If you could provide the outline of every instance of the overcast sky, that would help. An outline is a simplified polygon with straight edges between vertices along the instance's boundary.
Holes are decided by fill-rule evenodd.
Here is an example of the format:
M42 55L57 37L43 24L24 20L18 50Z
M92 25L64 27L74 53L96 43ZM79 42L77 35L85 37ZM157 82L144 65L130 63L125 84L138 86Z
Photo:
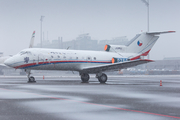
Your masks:
M17 53L21 50L28 47L30 42L31 35L34 30L36 31L35 40L35 44L40 43L40 17L41 15L45 16L43 23L43 30L45 34L45 38L47 38L47 30L48 32L48 39L51 40L56 39L59 37L63 37L63 41L75 39L79 34L85 33L89 33L92 38L98 40L107 39L111 39L115 37L126 36L130 39L142 31L147 32L147 8L145 4L140 0L0 0L0 51L5 53L3 55L12 55ZM150 53L150 58L155 60L159 59L163 59L163 57L180 57L179 50L180 52L180 33L179 35L180 27L180 0L149 0L150 4L150 31L164 31L175 30L177 33L167 34L162 34L153 48Z

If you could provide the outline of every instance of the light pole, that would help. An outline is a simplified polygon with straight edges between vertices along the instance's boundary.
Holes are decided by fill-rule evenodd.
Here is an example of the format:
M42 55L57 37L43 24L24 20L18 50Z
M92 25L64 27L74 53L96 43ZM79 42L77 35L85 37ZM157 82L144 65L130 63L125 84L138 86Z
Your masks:
M147 32L149 32L149 0L140 0L143 2L143 4L144 2L147 7ZM148 58L149 60L150 56L148 53Z
M147 32L149 32L149 0L145 1L147 0L142 0L142 2L144 2L147 7Z
M42 24L43 18L46 16L41 16L40 20L41 22L41 33L40 37L41 41L41 49L42 47Z

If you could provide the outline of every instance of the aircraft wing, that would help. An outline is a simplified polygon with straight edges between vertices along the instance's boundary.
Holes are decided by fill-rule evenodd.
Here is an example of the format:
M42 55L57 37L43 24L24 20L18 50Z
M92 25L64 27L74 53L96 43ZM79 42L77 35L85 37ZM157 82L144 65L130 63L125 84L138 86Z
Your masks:
M144 59L145 60L139 59L141 60L136 60L124 62L118 63L108 64L96 66L88 67L83 68L82 71L83 72L92 73L96 73L104 71L114 70L119 69L124 69L130 67L131 67L142 64L150 62L154 62L152 60Z
M7 66L4 64L0 64L0 66Z
M7 66L4 64L0 64L0 69L7 68L9 68L9 66Z

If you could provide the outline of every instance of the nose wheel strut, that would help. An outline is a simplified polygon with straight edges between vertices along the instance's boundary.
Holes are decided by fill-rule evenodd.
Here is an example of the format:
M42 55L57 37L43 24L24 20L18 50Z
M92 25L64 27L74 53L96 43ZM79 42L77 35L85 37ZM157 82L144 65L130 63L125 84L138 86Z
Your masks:
M32 74L31 71L32 70L25 70L25 71L28 75L27 74L28 79L28 83L35 83L36 82L34 77L29 75Z
M31 75L28 79L28 83L35 83L36 82L34 77L32 76Z

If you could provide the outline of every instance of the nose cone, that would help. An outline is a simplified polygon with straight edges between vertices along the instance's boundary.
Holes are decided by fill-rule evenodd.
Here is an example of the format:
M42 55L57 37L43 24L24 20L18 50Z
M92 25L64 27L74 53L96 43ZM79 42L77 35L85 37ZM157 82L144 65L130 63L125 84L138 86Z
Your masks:
M12 58L8 58L8 59L4 61L4 64L10 67L12 67L13 61L13 59Z

